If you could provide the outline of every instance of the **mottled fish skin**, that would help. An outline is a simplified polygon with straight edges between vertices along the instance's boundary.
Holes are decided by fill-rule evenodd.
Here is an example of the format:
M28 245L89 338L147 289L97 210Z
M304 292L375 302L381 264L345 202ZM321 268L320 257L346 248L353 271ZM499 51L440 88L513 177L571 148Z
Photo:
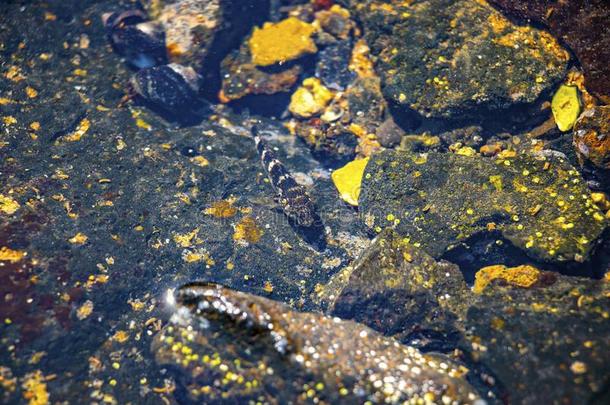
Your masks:
M257 126L252 127L252 134L263 166L274 189L278 195L278 199L285 214L296 222L300 226L307 227L311 227L316 221L317 216L315 210L315 206L311 200L304 187L298 184L279 160L263 139L259 136Z

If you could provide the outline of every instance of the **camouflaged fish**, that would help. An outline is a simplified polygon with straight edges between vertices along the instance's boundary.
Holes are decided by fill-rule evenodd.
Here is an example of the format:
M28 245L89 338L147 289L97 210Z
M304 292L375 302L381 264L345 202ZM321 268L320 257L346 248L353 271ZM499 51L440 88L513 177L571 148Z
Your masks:
M304 187L298 184L290 174L285 167L277 158L274 153L263 139L259 135L257 127L255 125L252 129L252 134L263 166L273 187L277 194L277 200L281 205L284 212L287 216L295 221L297 225L305 227L310 227L314 225L318 217L315 210L315 206L311 200Z

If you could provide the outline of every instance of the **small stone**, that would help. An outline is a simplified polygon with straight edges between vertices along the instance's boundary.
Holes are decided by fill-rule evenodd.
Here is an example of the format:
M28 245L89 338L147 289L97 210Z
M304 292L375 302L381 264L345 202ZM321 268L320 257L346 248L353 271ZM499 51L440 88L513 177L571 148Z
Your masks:
M571 129L579 116L581 107L577 87L575 86L561 85L553 97L551 105L553 115L558 128L564 132Z
M360 193L362 179L367 163L368 165L369 158L365 158L363 159L355 160L338 169L335 170L331 175L333 182L339 193L341 198L350 205L357 206Z
M294 17L290 17L277 23L265 23L262 28L255 28L248 42L253 64L260 66L267 66L279 63L283 63L300 57L305 54L317 52L317 48L312 38L313 33L316 31L315 27Z

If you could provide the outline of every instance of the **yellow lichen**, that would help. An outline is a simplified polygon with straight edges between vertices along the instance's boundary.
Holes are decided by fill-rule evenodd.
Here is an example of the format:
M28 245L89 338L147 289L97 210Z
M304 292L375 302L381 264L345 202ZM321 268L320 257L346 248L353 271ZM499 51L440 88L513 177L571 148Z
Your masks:
M12 263L15 263L23 259L23 258L26 254L26 252L17 250L13 250L7 247L4 246L0 248L0 261L8 261Z
M328 89L316 78L306 78L301 86L293 93L289 107L289 111L293 114L299 117L308 118L314 115L320 114L333 98L333 93Z
M297 58L307 53L313 53L317 52L317 48L312 38L311 38L316 29L313 25L304 22L294 17L291 17L277 23L265 23L262 28L256 27L248 43L252 57L252 62L256 65L263 66L267 66L292 60Z
M2 194L0 194L0 212L5 213L3 214L11 215L17 211L20 207L20 204L16 201L10 197Z
M79 320L83 320L88 317L92 313L94 306L93 302L91 300L87 300L77 309L76 314L76 315Z
M553 115L558 128L563 132L570 130L573 126L579 115L581 110L581 106L577 87L575 86L561 85L553 97L551 105Z
M88 238L86 235L80 232L68 240L70 243L74 244L81 245L87 242Z
M365 168L370 158L364 158L366 159L355 160L336 170L331 175L333 182L339 193L341 198L349 204L354 206L358 206L358 201L360 193L362 180Z
M195 228L194 230L188 233L184 234L175 234L173 237L174 242L179 246L184 248L189 247L193 243L193 239L195 239L199 231L199 228Z
M89 120L90 119L84 118L79 124L75 131L63 137L64 140L70 142L75 142L80 140L85 134L89 129L91 124Z
M257 225L253 217L244 217L235 227L233 238L236 241L245 241L249 243L255 243L259 241L263 234L263 232Z
M44 375L38 370L34 372L27 374L22 385L24 399L27 400L29 405L45 405L49 403L49 395L48 393Z
M525 265L509 268L503 265L495 265L482 268L475 274L475 283L473 289L474 293L480 293L493 281L499 279L503 280L511 285L524 288L532 287L539 279L541 275L541 271L531 265Z
M228 218L232 217L237 214L237 210L232 204L234 203L230 200L223 200L212 203L212 206L208 208L204 211L206 214L214 216L218 218Z

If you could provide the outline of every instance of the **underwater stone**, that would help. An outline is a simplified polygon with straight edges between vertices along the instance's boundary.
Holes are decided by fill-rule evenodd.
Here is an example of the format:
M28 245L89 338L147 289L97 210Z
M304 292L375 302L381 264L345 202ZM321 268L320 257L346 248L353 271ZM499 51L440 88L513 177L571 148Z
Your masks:
M610 18L610 3L606 0L581 0L559 1L537 0L490 0L508 15L516 17L524 21L531 21L546 26L554 37L559 38L567 44L575 54L583 68L586 80L586 87L607 103L610 102L610 62L610 26L608 22Z
M288 108L293 115L304 118L308 118L321 113L325 107L329 104L333 97L333 93L327 88L317 79L312 77L304 80L301 87L300 87L292 94L290 104Z
M543 151L534 156L524 155L509 156L492 159L448 153L417 154L397 151L385 151L372 157L365 171L359 203L362 218L368 227L377 232L386 227L393 227L414 243L419 243L428 253L437 258L475 235L499 231L504 237L533 258L548 262L585 261L591 253L607 224L601 211L594 205L580 173L563 158L549 151Z
M318 62L316 66L316 77L321 80L324 85L332 90L341 91L345 89L356 77L356 73L349 69L349 65L352 52L352 42L348 40L344 40L330 45L318 53Z
M610 106L600 106L584 111L576 123L574 129L574 136L573 141L580 160L583 164L588 162L594 166L601 169L610 170Z
M211 284L189 284L178 289L174 294L177 306L171 321L155 338L152 346L157 362L175 373L181 389L192 401L223 401L272 400L282 402L307 402L350 403L368 401L377 403L390 402L394 403L425 398L431 401L465 403L473 403L480 398L463 377L463 371L449 359L441 355L425 355L413 347L401 345L394 339L385 337L363 325L317 314L296 312L283 304L250 294L239 292Z
M326 305L328 314L360 322L386 335L390 335L402 342L427 350L451 351L457 343L456 314L466 310L472 296L457 265L444 261L437 261L422 250L415 247L393 230L387 229L375 238L371 245L354 263L337 273L318 293L317 298Z
M364 1L345 0L364 25L365 37L371 48L371 53L377 57L376 70L382 79L383 95L408 109L412 109L428 117L454 117L460 114L478 114L481 109L497 110L506 108L517 103L532 103L545 91L553 87L565 74L569 55L549 33L527 26L516 26L486 3L473 0L436 0L409 2Z

